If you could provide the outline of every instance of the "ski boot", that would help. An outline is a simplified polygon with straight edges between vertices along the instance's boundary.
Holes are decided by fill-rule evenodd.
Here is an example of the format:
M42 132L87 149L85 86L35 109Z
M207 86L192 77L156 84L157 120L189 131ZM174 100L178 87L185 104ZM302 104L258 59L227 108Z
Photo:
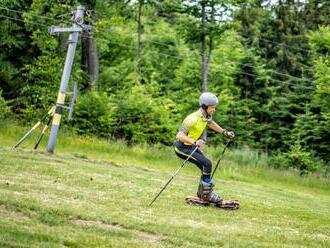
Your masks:
M212 182L208 183L201 180L198 188L197 197L187 196L185 200L188 204L194 205L205 206L210 206L215 207L232 210L235 210L239 208L240 204L237 200L224 200L222 196L212 191L214 186Z
M218 194L214 192L213 191L214 184L211 182L205 182L202 180L201 180L198 187L197 196L203 200L212 203L216 203L220 202L223 198Z

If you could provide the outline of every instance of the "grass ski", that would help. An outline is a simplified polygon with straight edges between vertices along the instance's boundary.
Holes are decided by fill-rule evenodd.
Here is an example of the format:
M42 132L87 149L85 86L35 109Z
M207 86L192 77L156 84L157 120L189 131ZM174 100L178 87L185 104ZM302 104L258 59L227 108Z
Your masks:
M222 200L216 203L209 202L202 199L198 197L191 196L187 196L185 199L186 203L191 205L202 206L208 206L220 208L230 210L235 210L239 209L240 205L239 201L237 200Z

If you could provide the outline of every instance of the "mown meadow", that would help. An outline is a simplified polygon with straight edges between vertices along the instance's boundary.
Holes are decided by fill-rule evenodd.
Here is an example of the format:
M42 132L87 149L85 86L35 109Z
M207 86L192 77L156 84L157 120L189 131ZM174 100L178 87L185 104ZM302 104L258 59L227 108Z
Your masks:
M2 123L0 131L0 247L7 247L330 247L330 192L328 179L311 176L300 177L291 171L281 171L268 168L265 164L266 157L249 150L240 151L229 148L215 176L216 189L228 199L239 199L242 207L236 211L229 211L208 207L188 206L184 201L185 196L195 194L199 177L197 169L192 165L186 166L152 206L147 206L181 162L169 147L140 145L129 147L123 142L112 142L91 137L79 137L61 131L55 154L51 155L45 152L46 139L37 151L32 150L35 137L30 137L17 149L12 149L13 144L24 134L25 128ZM222 148L210 148L208 152L215 163Z

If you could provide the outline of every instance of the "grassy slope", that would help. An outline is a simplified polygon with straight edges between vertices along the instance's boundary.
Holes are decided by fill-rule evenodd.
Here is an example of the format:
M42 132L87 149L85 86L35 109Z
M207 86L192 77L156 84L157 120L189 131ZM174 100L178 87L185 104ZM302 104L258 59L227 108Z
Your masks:
M185 204L183 200L186 195L196 193L198 174L194 166L186 167L152 207L146 206L168 179L179 163L170 150L159 148L148 149L144 146L128 148L120 144L110 144L90 138L76 139L68 135L60 137L56 155L49 155L43 152L34 152L29 149L13 150L9 147L19 139L25 130L10 127L3 125L0 130L0 247L127 247L213 247L330 247L330 192L328 184L312 179L302 179L292 175L252 166L239 166L231 160L225 160L221 169L217 175L216 185L227 198L238 198L243 206L239 211L228 211L212 208L191 207ZM24 146L33 147L30 138ZM227 157L233 157L229 152Z

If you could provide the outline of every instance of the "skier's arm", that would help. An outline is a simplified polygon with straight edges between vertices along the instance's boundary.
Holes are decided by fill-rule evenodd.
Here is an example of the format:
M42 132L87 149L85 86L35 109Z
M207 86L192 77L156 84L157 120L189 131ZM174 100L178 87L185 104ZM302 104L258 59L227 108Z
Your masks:
M235 133L232 131L228 131L225 129L219 126L216 122L212 121L208 124L208 128L212 129L214 131L222 134L227 137L231 139L235 137Z
M209 128L216 132L223 134L223 132L226 130L224 129L217 124L216 122L212 121L208 124L208 128Z
M202 146L200 145L204 144L204 141L200 139L199 140L195 140L186 135L184 132L180 131L179 131L176 136L176 139L184 143L192 144L192 145L194 144L198 146Z

